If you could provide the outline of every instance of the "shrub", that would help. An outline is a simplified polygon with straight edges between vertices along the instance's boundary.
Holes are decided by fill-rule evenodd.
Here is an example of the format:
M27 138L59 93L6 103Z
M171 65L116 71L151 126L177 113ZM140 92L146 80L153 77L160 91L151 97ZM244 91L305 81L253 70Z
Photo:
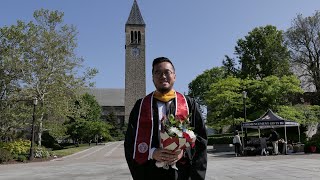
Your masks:
M8 150L1 148L0 149L0 163L7 162L11 160L12 158L11 154Z
M313 146L317 147L316 148L316 152L319 153L320 151L320 133L316 133L318 134L313 135L311 139L305 143L305 149L304 147L305 152L310 153L311 151L310 147Z
M54 150L59 150L63 148L59 145L59 144L54 137L51 136L48 132L44 132L42 136L42 140L41 144L47 148L50 148Z
M17 157L17 161L24 162L28 161L27 160L27 157L24 155L20 155Z
M230 137L226 136L224 137L208 137L208 145L219 144L232 144L233 137Z
M319 142L320 142L320 133L317 133L315 134L311 137L310 141Z
M30 149L31 142L28 140L24 140L20 139L12 142L6 143L3 144L3 149L5 149L9 151L13 156L17 157L17 155L24 154L28 154L28 153Z
M49 151L49 156L54 157L54 158L57 157L56 153L53 151Z
M47 148L43 147L38 147L36 148L35 149L35 156L33 157L38 158L48 158L50 155L49 151L45 149Z
M316 143L318 142L311 141L313 142L308 141L307 143L306 141L304 148L304 152L309 153L311 153L311 146L315 146L316 148L316 152L320 152L320 142Z

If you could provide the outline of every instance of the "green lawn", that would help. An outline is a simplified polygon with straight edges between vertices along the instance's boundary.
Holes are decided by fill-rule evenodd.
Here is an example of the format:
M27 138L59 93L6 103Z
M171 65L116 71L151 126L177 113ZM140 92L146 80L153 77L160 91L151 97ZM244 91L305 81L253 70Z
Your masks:
M89 146L88 144L80 144L79 147L70 146L65 149L52 151L52 155L53 154L59 157L70 155L81 151L89 148L95 146L93 145Z

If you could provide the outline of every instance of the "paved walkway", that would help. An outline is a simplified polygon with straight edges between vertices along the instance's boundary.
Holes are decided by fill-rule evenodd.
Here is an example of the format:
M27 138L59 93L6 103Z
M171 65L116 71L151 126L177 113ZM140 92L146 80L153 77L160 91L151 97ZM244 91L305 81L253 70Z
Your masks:
M267 156L257 156L235 157L233 153L211 153L209 150L208 155L208 160L209 158L207 175L206 179L213 180L269 180L273 179L306 180L320 180L320 154L293 154L289 155Z
M105 145L95 146L87 150L77 153L73 155L51 161L45 162L18 164L0 165L0 180L71 180L132 180L129 170L125 161L124 155L123 142L110 142ZM234 157L233 153L214 153L209 150L213 147L208 147L208 164L206 180L269 180L273 179L298 180L320 180L320 154L301 154L289 155L267 156Z

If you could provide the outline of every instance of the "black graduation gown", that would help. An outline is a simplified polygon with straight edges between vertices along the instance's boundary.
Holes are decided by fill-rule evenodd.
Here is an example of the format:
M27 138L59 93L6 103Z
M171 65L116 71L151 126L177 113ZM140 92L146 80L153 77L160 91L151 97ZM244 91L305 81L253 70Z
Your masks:
M194 133L196 134L197 138L194 149L189 148L185 150L185 156L181 160L177 162L178 171L171 168L168 170L161 168L155 167L155 160L149 160L145 163L141 165L136 163L133 158L134 144L139 110L142 99L138 100L135 104L130 114L128 126L126 133L124 145L125 150L125 154L126 160L130 170L132 176L134 180L154 180L158 179L165 180L200 180L205 179L205 177L207 166L207 135L205 126L198 104L191 98L185 95L189 108L189 113L193 113L190 118L191 126L194 127ZM153 108L153 116L154 123L151 148L159 148L159 119L157 101L154 97L152 106ZM170 104L170 109L171 113L175 113L175 101L171 101L174 102Z

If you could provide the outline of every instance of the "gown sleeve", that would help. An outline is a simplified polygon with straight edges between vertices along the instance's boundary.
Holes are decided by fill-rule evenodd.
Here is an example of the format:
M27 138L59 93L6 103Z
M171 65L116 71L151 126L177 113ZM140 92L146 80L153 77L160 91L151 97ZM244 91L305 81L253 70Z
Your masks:
M135 138L137 123L138 116L139 110L140 105L142 100L140 98L135 104L130 114L129 119L128 125L125 137L124 145L125 155L126 160L132 176L135 179L137 179L138 173L140 168L139 168L138 164L134 162L133 158L134 146Z
M191 126L195 127L194 128L194 131L197 137L196 143L194 148L190 150L191 152L191 166L190 171L191 169L190 175L191 179L204 180L205 178L207 167L207 133L205 125L199 105L198 105L194 99L189 98L189 101L191 105L190 113L192 113L191 120Z

